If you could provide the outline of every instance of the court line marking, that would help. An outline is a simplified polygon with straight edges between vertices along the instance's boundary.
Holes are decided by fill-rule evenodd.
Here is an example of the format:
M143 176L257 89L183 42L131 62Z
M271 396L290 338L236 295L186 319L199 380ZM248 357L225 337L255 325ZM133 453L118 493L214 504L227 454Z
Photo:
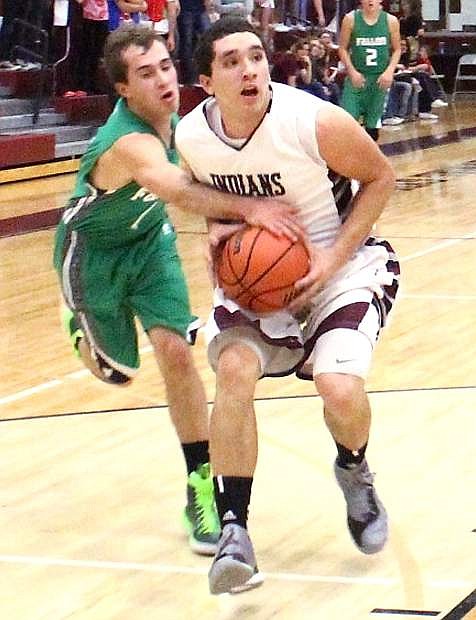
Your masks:
M62 385L66 379L79 379L89 374L85 368L65 375L62 380L56 379L0 398L0 405L11 403L28 397L38 392ZM457 239L450 239L432 246L422 251L414 253L400 259L400 264L417 258L420 258L429 254L458 244L466 240L470 240L476 236L476 231L463 236ZM472 300L474 296L463 296L459 297L447 296L434 296L433 298L467 300ZM152 345L147 345L140 349L141 355L153 351ZM409 298L416 297L402 293L400 297L405 297ZM423 296L422 299L428 298Z
M0 562L6 564L17 564L48 567L57 566L72 568L84 568L119 571L151 572L169 574L208 575L208 567L204 568L152 563L108 561L94 560L78 560L62 558L38 556L0 555ZM400 584L400 580L396 578L378 577L355 577L328 575L329 576L278 572L261 572L265 579L281 581L294 582L333 583L339 584L392 586ZM430 580L424 581L428 587L436 589L468 589L474 585L465 580Z

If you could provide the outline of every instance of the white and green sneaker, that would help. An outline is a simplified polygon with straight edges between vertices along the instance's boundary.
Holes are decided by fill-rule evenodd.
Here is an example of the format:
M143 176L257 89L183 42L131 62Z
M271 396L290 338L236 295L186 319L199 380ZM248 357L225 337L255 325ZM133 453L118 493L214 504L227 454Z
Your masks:
M183 517L184 526L189 537L189 543L191 548L195 553L203 555L215 555L221 529L215 504L213 483L210 471L210 465L207 463L202 465L196 470L189 474L187 486L187 504L184 510Z

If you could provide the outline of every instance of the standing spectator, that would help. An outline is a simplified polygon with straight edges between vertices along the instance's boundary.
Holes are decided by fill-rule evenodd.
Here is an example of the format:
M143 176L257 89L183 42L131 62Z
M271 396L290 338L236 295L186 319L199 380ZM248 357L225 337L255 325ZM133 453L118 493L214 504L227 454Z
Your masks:
M384 109L387 92L392 83L395 70L400 57L400 41L398 19L381 9L381 0L361 0L361 9L346 14L342 23L339 52L341 59L347 70L341 104L357 121L363 118L363 125L373 140L378 141L378 129L381 125L381 119Z
M127 16L136 23L139 23L140 19L140 13L147 11L147 2L144 0L108 0L109 26L109 30L110 32L118 28L121 22Z
M102 57L104 45L109 29L109 24L108 5L107 0L75 0L82 8L82 32L80 46L80 51L77 66L77 76L79 91L89 94L95 94L104 92L104 87L99 87L97 81L97 73L100 61Z
M197 77L192 59L195 46L200 35L210 26L210 22L204 0L181 0L181 8L177 20L179 39L179 44L178 53L180 64L181 81L185 84L192 84L196 82Z
M179 10L179 4L178 0L148 0L148 4L147 13L150 20L153 24L153 29L163 35L166 41L167 48L170 52L174 52L176 48L177 17Z

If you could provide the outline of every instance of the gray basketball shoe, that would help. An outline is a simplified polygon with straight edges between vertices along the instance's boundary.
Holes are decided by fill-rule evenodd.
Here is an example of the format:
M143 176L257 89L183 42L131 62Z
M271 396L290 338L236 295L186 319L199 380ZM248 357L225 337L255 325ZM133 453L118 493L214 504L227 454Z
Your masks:
M358 549L366 554L378 553L384 546L388 537L388 531L387 514L383 505L379 499L373 485L373 476L368 467L365 458L362 463L350 469L340 468L335 461L334 468L337 481L344 495L347 506L347 520L350 533Z
M211 594L234 593L248 589L247 584L257 572L257 566L252 544L246 529L236 524L229 524L224 526L218 545L218 549L209 572L209 586Z

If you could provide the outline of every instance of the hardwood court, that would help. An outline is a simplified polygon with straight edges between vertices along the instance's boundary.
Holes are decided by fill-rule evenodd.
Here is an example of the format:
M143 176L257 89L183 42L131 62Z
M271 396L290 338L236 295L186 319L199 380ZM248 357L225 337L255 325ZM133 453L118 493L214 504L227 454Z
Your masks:
M254 487L250 527L265 584L255 591L236 596L209 596L206 576L211 560L190 553L181 529L180 514L184 500L184 465L167 413L162 382L145 338L141 372L130 389L113 389L90 377L70 352L59 327L56 279L51 266L52 229L41 230L44 213L61 206L72 184L73 175L0 185L1 231L12 217L23 225L40 231L0 238L0 334L3 364L0 370L1 538L0 617L15 620L152 620L229 620L369 620L373 618L474 618L476 602L476 515L474 446L476 401L475 323L476 309L476 225L474 216L476 165L476 106L468 101L441 113L440 123L417 123L383 133L384 148L391 151L400 186L376 228L397 249L402 261L401 290L391 323L378 346L368 384L373 410L373 428L368 454L371 468L378 472L376 485L391 517L391 541L377 557L362 556L354 547L346 530L344 503L331 471L336 449L322 422L321 404L311 385L292 378L261 381L256 392L261 452ZM205 238L203 223L195 217L173 212L195 312L205 319L211 296L202 253ZM202 339L194 350L211 402L214 378L207 365Z

